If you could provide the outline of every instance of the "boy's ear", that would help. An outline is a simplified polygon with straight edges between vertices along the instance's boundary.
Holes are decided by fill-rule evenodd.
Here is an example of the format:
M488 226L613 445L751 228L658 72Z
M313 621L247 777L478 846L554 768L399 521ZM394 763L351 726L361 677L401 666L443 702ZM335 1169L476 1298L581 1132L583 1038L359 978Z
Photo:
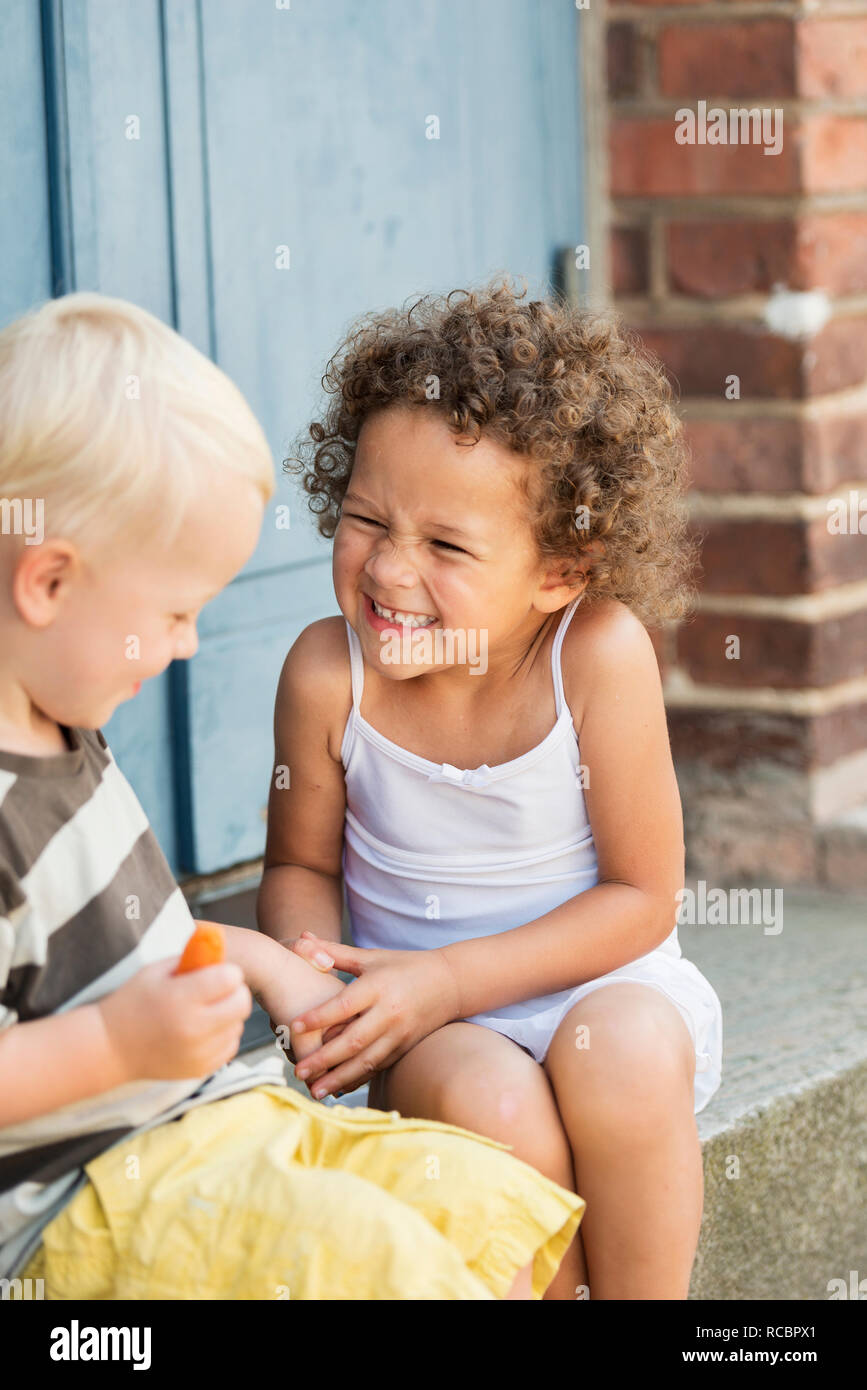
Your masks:
M37 547L23 546L14 566L12 585L13 602L21 618L31 626L39 628L46 627L53 621L72 581L80 570L80 559L74 544L58 539L44 541Z
M547 573L538 591L535 606L542 611L551 612L558 611L581 594L586 587L589 568L604 552L604 543L600 540L594 540L587 543L576 560L559 560Z

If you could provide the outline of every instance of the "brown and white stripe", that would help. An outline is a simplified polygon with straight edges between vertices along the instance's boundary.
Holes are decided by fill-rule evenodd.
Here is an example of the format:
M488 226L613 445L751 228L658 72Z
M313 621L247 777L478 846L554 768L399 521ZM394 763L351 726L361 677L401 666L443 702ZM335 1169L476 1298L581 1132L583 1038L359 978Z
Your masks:
M138 801L99 731L66 729L69 752L36 758L0 751L0 1067L3 1031L17 1024L84 1005L118 988L144 965L181 952L194 926L191 914ZM282 1082L282 1066L276 1057L253 1067L237 1060L206 1079L136 1081L0 1130L0 1277L9 1277L30 1258L43 1226L59 1212L83 1182L82 1165L131 1133L171 1119L196 1105L256 1084Z

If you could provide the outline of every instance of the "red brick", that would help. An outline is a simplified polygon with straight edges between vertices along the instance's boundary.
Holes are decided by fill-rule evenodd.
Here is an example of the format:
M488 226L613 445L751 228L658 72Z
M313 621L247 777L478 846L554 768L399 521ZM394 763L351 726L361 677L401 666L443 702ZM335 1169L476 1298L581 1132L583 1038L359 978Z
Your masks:
M830 322L820 333L808 340L782 338L760 329L720 324L681 328L640 328L640 334L646 346L660 357L674 386L683 395L715 396L725 400L726 379L735 374L740 380L740 399L802 399L856 385L867 379L867 319L841 319Z
M792 21L784 19L744 19L736 22L693 24L681 22L662 29L658 39L658 63L660 92L667 95L690 97L699 95L761 98L765 105L770 98L795 95L795 57Z
M798 239L794 220L760 221L739 221L732 218L726 220L673 222L666 228L666 253L669 286L680 294L710 299L770 289L776 283L791 284L791 271Z
M710 4L712 0L629 0L629 2L649 8L668 8L680 5ZM612 14L616 13L616 1L609 0L609 10ZM718 3L718 0L713 0L714 3Z
M816 593L864 578L867 537L861 534L833 535L828 531L826 516L808 522L797 520L696 520L691 528L701 541L701 588L710 594L763 595L780 596Z
M684 431L692 456L692 486L703 491L776 493L796 491L823 495L839 484L867 478L867 413L813 418L743 418L736 402L731 402L731 419L684 419Z
M701 538L701 588L710 594L783 595L809 592L812 587L808 540L804 523L795 522L711 520L701 519L691 529Z
M611 232L611 273L612 287L615 294L642 294L648 291L648 235L646 227L614 227Z
M822 288L834 296L867 291L867 212L837 212L828 214L811 213L799 219L773 220L687 220L671 222L665 233L669 283L679 293L710 299L771 289L777 283L795 290Z
M804 421L790 418L768 419L742 418L736 403L732 402L730 420L684 420L684 432L692 457L691 485L702 491L745 492L771 493L803 490L805 474Z
M863 582L867 568L867 535L862 533L832 534L828 529L828 515L809 522L809 547L813 579L811 591L820 592L848 583ZM838 495L845 505L847 498L847 490L840 490Z
M697 761L720 772L741 770L745 764L757 761L767 761L798 771L808 770L811 765L812 753L809 718L783 713L775 714L746 709L715 709L709 700L707 706L683 708L675 706L667 710L670 741L673 754L678 762Z
M867 95L867 17L814 18L797 21L795 27L797 85L799 94L806 98L837 97L855 97Z
M804 423L806 447L804 490L820 493L829 492L839 484L867 478L867 412L836 416L826 415Z
M790 398L804 395L804 349L800 343L779 338L757 328L751 331L736 326L718 325L685 328L640 328L640 335L648 349L660 357L675 388L683 395L710 396L725 400L726 379L733 375L739 376L741 398Z
M784 134L783 149L777 159L782 158L787 146L791 149L793 142L800 154L801 186L803 193L814 193L863 191L867 185L867 117L845 117L830 115L804 116L801 128L794 131L794 142Z
M814 767L830 765L867 747L867 701L854 704L843 704L811 719L811 754Z
M867 666L867 608L843 616L812 623L733 613L699 612L676 632L678 662L694 681L740 689L760 687L791 688L821 688L859 677ZM726 657L730 636L738 636L740 647L738 658Z
M608 94L614 98L636 94L639 87L640 42L635 26L627 21L609 24L606 37L607 50Z
M755 194L786 194L800 191L801 183L797 141L784 125L783 143L779 155L765 155L761 145L723 145L677 144L675 137L677 125L674 114L668 119L615 118L611 124L609 143L612 197L662 197L690 195ZM831 131L815 131L809 149L820 152L834 145ZM850 141L850 150L858 143L854 133ZM835 138L843 141L842 131ZM860 178L864 179L862 163Z
M822 331L811 339L805 354L804 395L811 396L825 394L858 385L867 380L867 318L841 318L828 323Z
M672 750L676 758L685 762L699 760L721 771L734 771L751 761L772 761L795 770L808 771L815 768L829 766L867 746L867 701L855 704L845 704L823 714L803 715L782 712L776 713L745 709L719 709L709 704L702 707L668 707L667 714Z
M794 289L824 288L831 294L859 293L867 290L867 212L836 212L829 214L808 214L798 224L796 254L787 283ZM864 170L864 183L867 187L867 169Z

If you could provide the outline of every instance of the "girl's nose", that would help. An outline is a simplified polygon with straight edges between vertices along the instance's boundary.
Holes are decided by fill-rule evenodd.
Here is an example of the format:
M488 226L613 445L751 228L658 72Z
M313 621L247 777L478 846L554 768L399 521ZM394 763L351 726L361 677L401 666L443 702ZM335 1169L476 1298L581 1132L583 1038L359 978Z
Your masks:
M364 569L380 588L411 586L416 583L417 572L408 553L408 547L397 545L389 539L385 538L378 543L374 553L368 558Z

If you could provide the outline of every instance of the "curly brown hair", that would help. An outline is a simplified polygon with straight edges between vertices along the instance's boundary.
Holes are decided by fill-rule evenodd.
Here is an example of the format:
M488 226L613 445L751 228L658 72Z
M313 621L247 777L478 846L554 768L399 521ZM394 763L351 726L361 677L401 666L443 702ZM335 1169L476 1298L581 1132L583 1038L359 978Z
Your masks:
M321 534L330 539L336 530L362 424L373 412L399 404L438 410L469 447L484 433L532 462L525 481L540 558L566 562L567 583L578 575L571 565L595 539L604 543L589 559L585 602L606 597L622 600L648 627L685 616L694 604L697 546L688 533L684 498L688 455L663 367L613 313L576 309L559 297L525 303L526 288L516 291L507 280L496 280L479 289L424 296L399 308L357 319L327 367L321 384L330 397L323 419L314 421L283 466L287 473L300 474Z

